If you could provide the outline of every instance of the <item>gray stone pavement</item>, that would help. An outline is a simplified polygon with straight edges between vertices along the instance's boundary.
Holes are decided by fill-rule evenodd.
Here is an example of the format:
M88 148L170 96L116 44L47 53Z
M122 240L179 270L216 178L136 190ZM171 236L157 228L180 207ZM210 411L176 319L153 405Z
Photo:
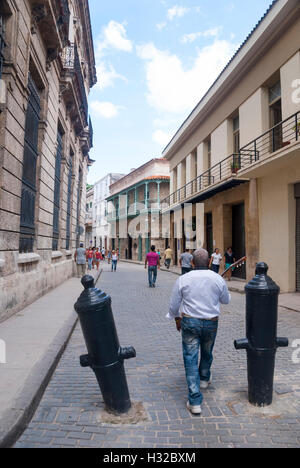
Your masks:
M30 424L14 447L84 447L105 448L130 447L161 448L167 447L182 448L223 447L300 447L300 364L293 364L292 358L293 348L278 349L276 361L274 403L270 408L254 408L247 402L246 352L234 350L233 339L245 337L245 296L237 293L232 293L232 303L222 309L214 356L213 373L213 383L204 393L203 412L201 417L192 416L186 409L187 393L181 350L181 338L173 323L165 319L172 287L177 277L166 272L159 272L157 289L148 289L146 271L139 265L120 263L117 273L111 273L106 265L98 286L112 296L113 310L121 346L134 345L138 356L125 363L132 402L143 402L149 420L136 425L121 426L101 422L103 407L101 395L93 371L79 367L79 354L85 354L86 350L80 327L77 327ZM279 309L278 336L288 336L290 342L300 338L300 313Z
M284 308L295 311L300 312L300 293L294 292L288 293L281 293L279 296L279 305ZM227 282L229 290L233 292L238 292L245 295L245 288L246 282L245 280L241 280L237 278L232 277L231 281ZM169 270L163 265L161 265L161 271L167 271L176 275L181 275L181 268L177 266L171 265ZM138 262L129 260L125 260L121 259L122 262L139 264L141 265L145 264L142 262ZM268 273L271 274L271 272Z

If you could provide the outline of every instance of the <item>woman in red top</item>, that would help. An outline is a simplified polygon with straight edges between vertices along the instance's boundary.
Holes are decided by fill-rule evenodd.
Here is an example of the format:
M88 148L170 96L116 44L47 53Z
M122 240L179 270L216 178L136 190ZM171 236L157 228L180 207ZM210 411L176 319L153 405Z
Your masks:
M92 270L93 259L94 257L94 253L91 247L88 251L87 255L88 263L88 270Z
M102 256L100 251L99 253L99 249L97 247L95 254L95 260L97 268L98 271L99 269L100 260L102 260Z

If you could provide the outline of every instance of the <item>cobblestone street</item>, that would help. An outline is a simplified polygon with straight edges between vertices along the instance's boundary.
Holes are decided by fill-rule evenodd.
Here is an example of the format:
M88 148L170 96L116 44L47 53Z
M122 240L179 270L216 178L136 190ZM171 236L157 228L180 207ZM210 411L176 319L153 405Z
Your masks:
M137 352L137 358L124 362L132 401L143 403L149 420L135 425L122 426L101 422L100 417L103 408L101 395L93 371L79 367L79 356L87 353L79 324L77 327L30 424L14 447L130 447L161 448L165 447L184 448L219 447L300 447L300 365L292 362L292 341L300 338L300 313L281 309L279 313L278 336L288 336L291 347L278 350L276 360L274 402L270 408L256 408L249 405L247 399L246 352L234 350L233 340L245 337L245 295L232 292L232 303L222 308L213 366L213 383L205 392L201 418L193 416L186 410L187 390L183 365L180 334L176 331L174 323L165 318L168 308L170 293L177 276L166 272L159 272L157 289L148 289L146 272L141 265L119 264L117 273L111 273L106 263L98 287L111 294L113 311L121 346L133 345Z

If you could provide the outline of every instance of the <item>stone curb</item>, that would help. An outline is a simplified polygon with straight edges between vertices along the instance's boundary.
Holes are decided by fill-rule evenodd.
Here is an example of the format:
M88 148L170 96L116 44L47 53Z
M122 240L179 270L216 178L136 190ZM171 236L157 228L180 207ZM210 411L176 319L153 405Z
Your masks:
M40 361L34 367L26 381L18 397L15 401L14 407L7 410L0 422L0 448L9 448L13 445L24 431L26 427L32 418L38 406L50 380L65 349L73 332L78 320L74 310L62 328L56 336Z

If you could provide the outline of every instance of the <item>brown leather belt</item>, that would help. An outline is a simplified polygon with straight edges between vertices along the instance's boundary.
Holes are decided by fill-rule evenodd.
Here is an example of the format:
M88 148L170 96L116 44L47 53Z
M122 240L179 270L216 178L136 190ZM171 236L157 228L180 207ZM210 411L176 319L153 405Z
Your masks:
M202 319L200 320L211 321L216 322L220 319L217 317L215 317L211 319ZM194 318L196 317L192 317L185 314L181 314L185 317L188 318Z

